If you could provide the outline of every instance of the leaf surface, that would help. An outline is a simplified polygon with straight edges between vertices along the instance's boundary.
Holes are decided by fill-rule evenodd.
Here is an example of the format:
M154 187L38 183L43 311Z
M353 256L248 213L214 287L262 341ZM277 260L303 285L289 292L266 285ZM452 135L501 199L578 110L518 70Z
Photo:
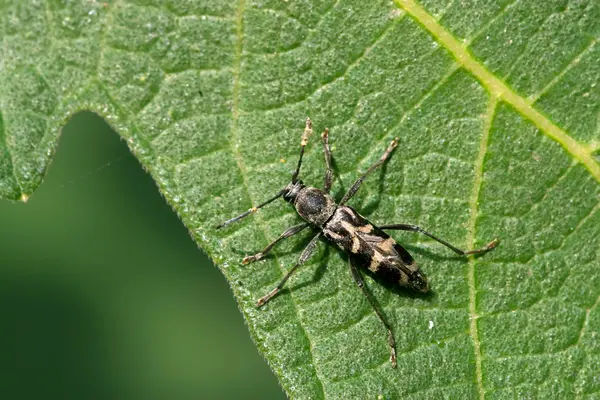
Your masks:
M600 7L596 1L369 1L195 1L179 0L96 1L0 0L2 45L0 71L0 197L26 200L41 182L58 143L61 128L74 112L85 109L103 115L125 140L198 242L226 275L256 343L291 398L435 398L592 397L599 392L600 271L600 178L599 149ZM352 279L345 255L326 243L289 282L286 290L262 309L255 309L255 300L270 290L293 264L311 236L307 231L277 247L270 258L248 266L239 264L244 255L257 252L300 218L282 201L218 232L212 227L263 201L287 184L298 157L300 137L306 115L313 119L316 133L329 126L336 174L334 193L339 199L361 172L380 157L390 139L397 136L401 143L386 166L367 180L351 204L375 223L416 223L462 248L475 248L498 236L502 245L485 256L463 261L433 241L407 233L393 233L397 240L407 246L431 280L433 294L422 297L366 277L367 284L392 325L398 342L398 370L390 368L385 331ZM321 186L325 164L317 134L308 147L301 178L310 185Z

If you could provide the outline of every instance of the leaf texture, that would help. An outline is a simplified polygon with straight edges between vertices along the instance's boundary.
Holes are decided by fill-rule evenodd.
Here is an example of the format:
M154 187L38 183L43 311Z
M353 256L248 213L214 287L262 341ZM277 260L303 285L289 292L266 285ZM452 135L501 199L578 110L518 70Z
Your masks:
M198 242L228 278L254 339L291 398L592 398L600 393L600 349L597 338L600 327L600 155L600 45L600 6L597 1L472 0L374 1L343 0L251 1L126 0L106 1L0 0L0 197L25 201L39 186L58 143L61 127L77 110L92 110L105 118L125 140ZM321 241L317 254L288 282L287 289L262 309L255 309L256 299L269 291L292 265L311 235L308 231L278 246L271 257L246 267L239 263L244 255L257 252L299 219L290 206L280 202L218 232L212 227L266 199L287 184L298 157L300 137L306 115L313 119L316 133L329 126L336 174L334 192L338 200L362 171L379 158L391 138L400 137L400 145L384 168L370 177L351 204L375 223L415 223L464 248L474 248L498 236L502 246L484 256L463 261L436 243L409 233L394 234L412 253L431 279L433 294L422 297L366 277L368 285L392 325L398 342L398 370L390 368L385 331L352 279L345 254ZM320 187L325 165L317 134L308 147L301 179Z

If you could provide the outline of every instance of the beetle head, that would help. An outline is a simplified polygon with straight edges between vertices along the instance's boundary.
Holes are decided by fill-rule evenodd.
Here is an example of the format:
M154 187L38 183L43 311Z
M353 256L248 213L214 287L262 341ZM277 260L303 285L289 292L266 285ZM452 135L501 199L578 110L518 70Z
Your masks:
M305 186L301 180L297 180L299 181L289 183L283 190L283 196L285 200L291 203L295 203L294 202L300 192Z

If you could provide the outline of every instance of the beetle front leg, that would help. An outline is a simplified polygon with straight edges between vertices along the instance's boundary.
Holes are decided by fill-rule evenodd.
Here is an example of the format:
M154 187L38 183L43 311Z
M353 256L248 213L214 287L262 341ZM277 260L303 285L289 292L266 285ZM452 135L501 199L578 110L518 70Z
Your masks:
M358 190L362 184L365 179L376 169L383 165L388 158L391 154L393 150L398 144L398 138L395 138L390 144L384 153L378 161L369 167L367 171L362 175L360 176L347 193L343 197L339 204L341 206L351 199Z
M277 243L298 233L309 226L309 223L303 223L292 227L288 229L283 233L275 240L266 247L260 252L252 256L247 256L242 260L242 264L248 264L252 262L257 261L261 259L268 254Z

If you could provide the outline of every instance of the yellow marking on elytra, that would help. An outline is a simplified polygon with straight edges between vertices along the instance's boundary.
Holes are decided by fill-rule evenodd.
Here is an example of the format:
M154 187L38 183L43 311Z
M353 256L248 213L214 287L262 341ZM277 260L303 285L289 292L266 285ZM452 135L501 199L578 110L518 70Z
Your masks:
M354 235L356 231L356 227L347 221L341 220L340 222L341 226L345 229L352 235Z
M370 233L373 231L373 227L371 224L367 224L367 225L356 227L355 228L357 231L365 233Z
M575 158L582 163L596 180L600 182L600 163L595 159L592 149L588 145L580 143L574 139L545 116L533 107L532 103L512 90L508 85L485 68L483 64L476 60L468 50L466 45L456 38L448 31L432 16L414 0L394 0L397 5L403 9L428 30L438 42L446 48L454 57L458 64L474 75L489 92L492 96L500 99L509 104L525 117L534 123L540 131L560 144ZM480 389L480 397L484 396Z
M370 271L375 272L377 272L379 268L381 262L374 257L372 257L369 267L368 267Z
M353 232L352 237L352 247L351 251L356 254L359 252L360 248L360 240Z
M357 232L367 233L366 234L373 232L373 226L370 224L365 225L361 226L357 226L353 225L347 221L341 220L343 221L340 221L343 228L347 230L349 233L354 234Z
M380 265L386 262L389 258L382 254L378 249L374 249L374 252L371 258L371 262L369 266L369 269L374 272L378 270Z
M385 240L381 242L378 244L378 248L383 252L387 254L391 253L393 250L393 246L394 248L395 240L390 237Z

